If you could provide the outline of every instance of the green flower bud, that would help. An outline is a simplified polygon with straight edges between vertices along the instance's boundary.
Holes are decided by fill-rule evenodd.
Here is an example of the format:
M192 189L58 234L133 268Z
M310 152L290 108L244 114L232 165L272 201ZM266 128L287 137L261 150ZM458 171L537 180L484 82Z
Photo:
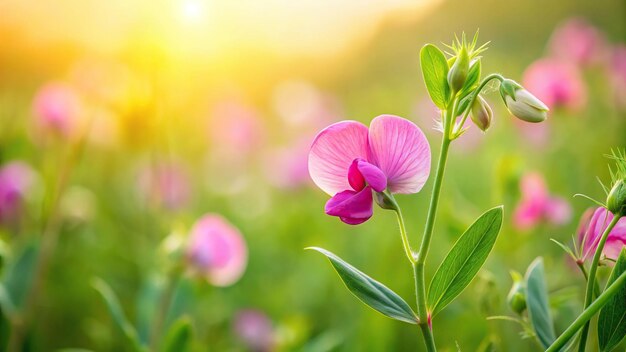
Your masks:
M610 192L607 198L607 208L611 213L616 214L620 212L624 212L626 209L626 180L620 178L614 185Z
M500 92L506 106L510 113L521 120L528 122L535 123L541 122L547 119L547 113L549 109L544 103L514 81L507 79L501 83Z
M490 127L493 114L492 110L488 103L479 95L475 101L472 107L471 114L471 118L475 125L483 131L485 131Z
M398 206L395 200L396 199L393 199L391 195L383 192L375 192L374 197L374 198L376 202L382 209L393 210L397 210Z
M526 308L526 294L523 279L519 273L511 271L511 275L514 281L513 285L507 297L507 302L509 306L514 312L518 314L522 314Z
M465 47L461 47L447 76L448 83L453 93L460 91L463 87L467 78L469 70L470 62L469 55Z

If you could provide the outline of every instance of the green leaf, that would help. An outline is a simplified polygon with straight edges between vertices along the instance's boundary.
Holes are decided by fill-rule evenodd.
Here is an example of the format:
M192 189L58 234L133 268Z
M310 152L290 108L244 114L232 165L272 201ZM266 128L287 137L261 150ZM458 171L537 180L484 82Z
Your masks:
M486 260L494 245L502 224L503 207L499 206L491 209L483 214L461 235L439 267L431 282L428 294L428 304L433 316L439 312L459 295L471 282Z
M441 109L445 109L448 103L450 93L450 89L447 80L447 78L449 67L444 55L439 48L431 44L427 44L420 50L420 63L424 81L429 94L435 105Z
M544 271L543 260L540 256L532 262L527 271L526 276L527 308L530 322L536 335L538 340L544 349L549 347L556 339L553 323L548 303L549 299L544 277Z
M623 286L607 303L599 313L598 328L599 345L601 351L611 351L621 342L626 334L626 286ZM606 287L609 287L622 273L626 271L626 248L623 248L608 280Z
M188 316L183 316L174 322L166 334L162 351L165 352L187 352L191 350L191 344L193 331L190 319Z
M137 298L136 309L136 324L139 337L141 342L145 344L149 343L150 336L156 316L156 312L160 302L160 298L163 292L164 280L161 276L154 274L156 275L150 275L144 282Z
M316 247L310 247L306 249L311 249L319 252L327 257L334 268L350 292L356 296L361 301L373 309L391 318L401 321L413 324L417 324L417 317L408 304L399 296L391 290L382 284L376 281L332 253L324 249Z
M110 314L116 324L132 344L136 351L142 351L143 349L140 344L137 332L127 319L123 311L116 295L109 285L103 280L99 278L94 278L91 283L94 288L98 291L103 298L106 304Z
M8 266L7 271L2 281L6 290L8 300L4 301L12 303L12 307L18 310L21 308L32 284L32 279L35 273L38 258L39 248L35 243L28 243L18 255L13 263Z

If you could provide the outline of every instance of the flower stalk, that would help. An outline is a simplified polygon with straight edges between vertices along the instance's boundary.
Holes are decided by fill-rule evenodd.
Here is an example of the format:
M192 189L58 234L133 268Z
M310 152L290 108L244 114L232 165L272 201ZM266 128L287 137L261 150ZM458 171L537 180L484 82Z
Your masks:
M607 239L609 234L624 214L620 212L613 217L613 219L603 233L595 252L588 275L585 298L584 308L587 309L592 304L594 291L594 284L596 281L596 274L599 262L601 256ZM589 327L589 320L584 325L581 332L581 338L579 344L579 351L583 352L585 351Z

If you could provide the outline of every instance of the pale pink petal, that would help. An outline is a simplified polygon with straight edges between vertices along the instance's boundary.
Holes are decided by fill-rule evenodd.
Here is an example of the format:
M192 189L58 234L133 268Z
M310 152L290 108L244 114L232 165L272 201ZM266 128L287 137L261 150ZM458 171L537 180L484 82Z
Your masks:
M522 198L527 200L531 200L537 203L541 203L542 207L548 200L549 196L546 184L544 179L542 175L533 171L532 173L528 173L523 176L520 182L520 189Z
M220 216L215 214L209 214L197 221L192 230L190 237L190 243L186 253L194 269L206 277L209 282L216 286L228 286L234 283L242 276L247 264L247 248L241 233L232 225Z
M382 115L375 118L371 124L369 134L370 155L368 159L371 163L379 167L387 177L389 191L393 193L411 194L419 192L427 180L430 172L431 153L429 144L422 131L413 123L405 119L391 115Z
M524 87L530 91L551 109L562 107L577 111L584 107L587 100L587 92L586 87L576 67L570 63L548 58L536 61L524 72Z
M343 191L352 189L348 182L348 170L354 159L359 158L367 159L367 145L368 141L367 137L368 131L366 126L356 121L343 121L330 125L319 133L313 141L309 155L308 166L310 176L318 187L331 196Z

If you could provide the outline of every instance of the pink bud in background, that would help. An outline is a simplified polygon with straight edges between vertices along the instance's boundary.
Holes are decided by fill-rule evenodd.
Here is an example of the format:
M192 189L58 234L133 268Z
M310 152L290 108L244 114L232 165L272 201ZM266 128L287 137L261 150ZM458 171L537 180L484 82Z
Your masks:
M255 110L247 106L236 100L227 100L219 103L213 108L211 117L208 126L210 141L220 154L230 157L234 157L238 159L244 158L256 150L265 140L265 131L261 118Z
M578 238L581 250L581 260L586 260L593 257L597 248L602 235L610 223L613 219L613 214L604 208L599 207L594 210L590 209L584 213L581 219L578 231ZM608 258L616 260L622 249L626 244L626 218L621 218L609 234L602 253Z
M551 109L560 108L564 108L572 110L578 110L582 108L586 105L587 97L587 92L584 84L577 69L573 64L555 59L548 58L536 61L525 71L523 80L524 86L541 100Z
M522 197L514 212L514 226L521 230L527 230L535 226L542 221L546 221L554 225L562 225L568 222L571 217L571 207L563 198L550 196L544 179L539 173L530 173L523 176L520 185L521 193Z
M303 139L291 146L278 149L271 151L265 163L264 162L266 176L269 182L279 189L290 190L309 184L311 185L308 170L308 159L309 145L308 140Z
M572 62L577 65L589 65L596 64L604 60L607 50L607 45L606 40L602 32L582 18L571 18L560 24L554 31L550 40L549 46L551 54L555 57Z
M258 310L247 309L240 311L236 314L233 327L236 335L251 351L260 352L267 352L273 350L274 344L274 331L271 320L262 312Z
M66 138L75 136L79 132L81 116L83 112L81 100L76 91L70 86L64 83L58 82L54 82L45 85L38 91L34 99L33 106L37 132L52 133Z
M195 223L191 231L187 253L188 260L193 270L206 278L212 284L216 286L228 286L233 284L243 275L247 262L247 248L240 231L222 217L216 214L207 214Z
M161 162L145 168L141 173L139 179L139 189L144 197L150 202L156 205L159 205L171 210L176 210L181 208L188 204L191 193L188 176L181 166L173 162Z
M0 169L0 222L10 222L19 217L24 199L34 183L35 174L31 167L27 164L21 161L13 161L3 165Z
M608 69L609 80L611 83L614 97L617 104L622 108L626 108L626 46L622 44L617 46L613 49Z

